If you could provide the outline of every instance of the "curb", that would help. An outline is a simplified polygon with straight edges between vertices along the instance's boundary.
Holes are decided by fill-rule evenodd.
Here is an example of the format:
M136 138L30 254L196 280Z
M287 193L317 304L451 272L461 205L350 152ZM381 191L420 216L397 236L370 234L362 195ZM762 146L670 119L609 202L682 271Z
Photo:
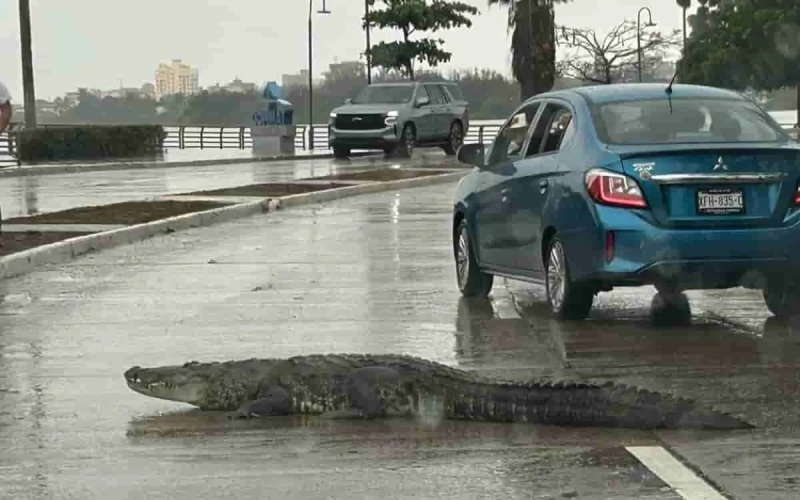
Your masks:
M286 196L273 200L273 209L277 210L305 204L319 203L364 194L368 194L392 190L427 186L454 181L459 179L468 173L468 171L454 171L448 173L393 181L368 183L327 190Z
M392 181L357 185L272 199L265 199L176 216L154 221L68 239L40 246L0 258L0 279L13 277L28 273L43 265L63 263L85 254L147 239L160 234L229 221L293 206L329 201L352 196L426 186L458 180L468 171L456 171L444 174Z
M271 157L231 158L193 160L169 162L137 161L124 162L126 161L91 164L75 164L25 165L0 168L0 178L12 177L37 176L87 172L167 168L194 167L213 165L220 165L288 161L304 161L318 159L333 159L333 153L315 155L311 154L278 156ZM380 154L368 152L351 153L352 158L366 157Z

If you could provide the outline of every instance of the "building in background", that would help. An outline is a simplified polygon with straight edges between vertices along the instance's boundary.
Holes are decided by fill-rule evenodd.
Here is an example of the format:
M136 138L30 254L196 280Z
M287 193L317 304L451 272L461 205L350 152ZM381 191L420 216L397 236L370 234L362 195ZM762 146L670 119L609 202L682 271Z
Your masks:
M210 93L227 92L232 93L251 94L256 92L257 88L256 83L244 82L237 78L226 85L219 85L218 83L205 89Z
M156 89L154 84L150 83L144 83L141 87L140 92L143 97L154 99L156 98Z
M336 79L340 77L340 75L354 75L352 74L366 75L366 65L359 61L344 61L340 62L336 62L329 64L326 77Z
M297 86L308 87L308 79L309 75L308 70L301 70L296 74L283 74L282 76L281 85L286 89Z
M199 71L195 68L183 63L180 59L173 59L171 64L159 64L155 74L155 88L156 98L159 99L165 96L177 94L189 95L196 94L199 90Z

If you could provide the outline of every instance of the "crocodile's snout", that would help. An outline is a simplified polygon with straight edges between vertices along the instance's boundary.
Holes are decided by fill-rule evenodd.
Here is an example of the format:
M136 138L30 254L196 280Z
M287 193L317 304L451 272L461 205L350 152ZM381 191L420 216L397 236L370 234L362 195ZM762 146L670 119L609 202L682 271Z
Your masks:
M139 375L138 375L142 368L138 365L130 368L124 372L124 376L127 382L135 382L139 381Z

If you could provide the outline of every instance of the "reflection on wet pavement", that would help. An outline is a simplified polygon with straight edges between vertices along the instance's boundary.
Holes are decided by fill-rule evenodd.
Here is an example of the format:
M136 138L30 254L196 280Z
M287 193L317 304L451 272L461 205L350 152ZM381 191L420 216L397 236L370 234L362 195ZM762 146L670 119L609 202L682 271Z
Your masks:
M558 323L547 320L543 290L509 281L508 288L517 300L532 330L556 327L564 344L570 371L591 380L613 380L691 397L745 418L757 426L759 430L731 438L690 433L659 433L662 439L675 445L678 451L720 484L729 485L739 498L757 498L769 492L768 498L796 498L798 487L794 479L800 471L800 455L797 448L800 438L797 433L800 354L800 329L787 326L768 316L760 292L742 289L708 292L688 292L693 311L692 325L688 327L656 328L650 322L647 307L655 290L651 288L623 289L599 295L589 320L579 323ZM775 467L775 453L783 457L784 466Z
M358 197L178 233L103 252L0 283L0 494L2 498L201 498L217 495L305 498L680 498L625 450L624 446L668 444L739 498L790 498L792 476L797 478L797 336L769 325L765 334L766 310L750 291L729 290L723 302L702 294L690 295L696 310L691 327L659 329L648 324L649 290L622 290L602 295L590 321L572 324L552 322L542 305L541 289L498 279L490 301L460 299L456 286L449 237L452 185ZM314 352L406 353L499 376L622 380L650 389L668 389L751 419L759 428L747 433L651 433L640 431L450 422L432 428L413 422L346 422L296 418L242 423L134 393L125 386L121 373L130 366L255 357L281 357Z
M275 161L186 167L142 168L131 170L117 170L0 178L0 202L3 218L62 210L74 207L114 203L136 199L144 199L162 195L269 182L284 182L294 179L323 176L350 170L365 170L396 165L410 165L426 161L423 155L416 159L389 163L377 157L357 158L349 160L315 159L296 161Z

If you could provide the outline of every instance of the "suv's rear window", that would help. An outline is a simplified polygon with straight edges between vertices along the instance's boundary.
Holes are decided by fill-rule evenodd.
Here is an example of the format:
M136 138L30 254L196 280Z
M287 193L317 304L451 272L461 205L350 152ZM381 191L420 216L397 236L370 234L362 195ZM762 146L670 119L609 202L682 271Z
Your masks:
M788 140L788 134L755 104L747 100L695 98L672 98L672 112L667 97L655 100L637 100L594 105L593 118L601 139L606 143L619 145L632 144L739 142L771 142Z
M450 95L452 99L451 100L459 101L463 101L464 97L463 92L459 85L450 83L443 85Z
M358 104L402 104L410 101L414 90L414 86L408 85L377 85L364 88L352 102Z

